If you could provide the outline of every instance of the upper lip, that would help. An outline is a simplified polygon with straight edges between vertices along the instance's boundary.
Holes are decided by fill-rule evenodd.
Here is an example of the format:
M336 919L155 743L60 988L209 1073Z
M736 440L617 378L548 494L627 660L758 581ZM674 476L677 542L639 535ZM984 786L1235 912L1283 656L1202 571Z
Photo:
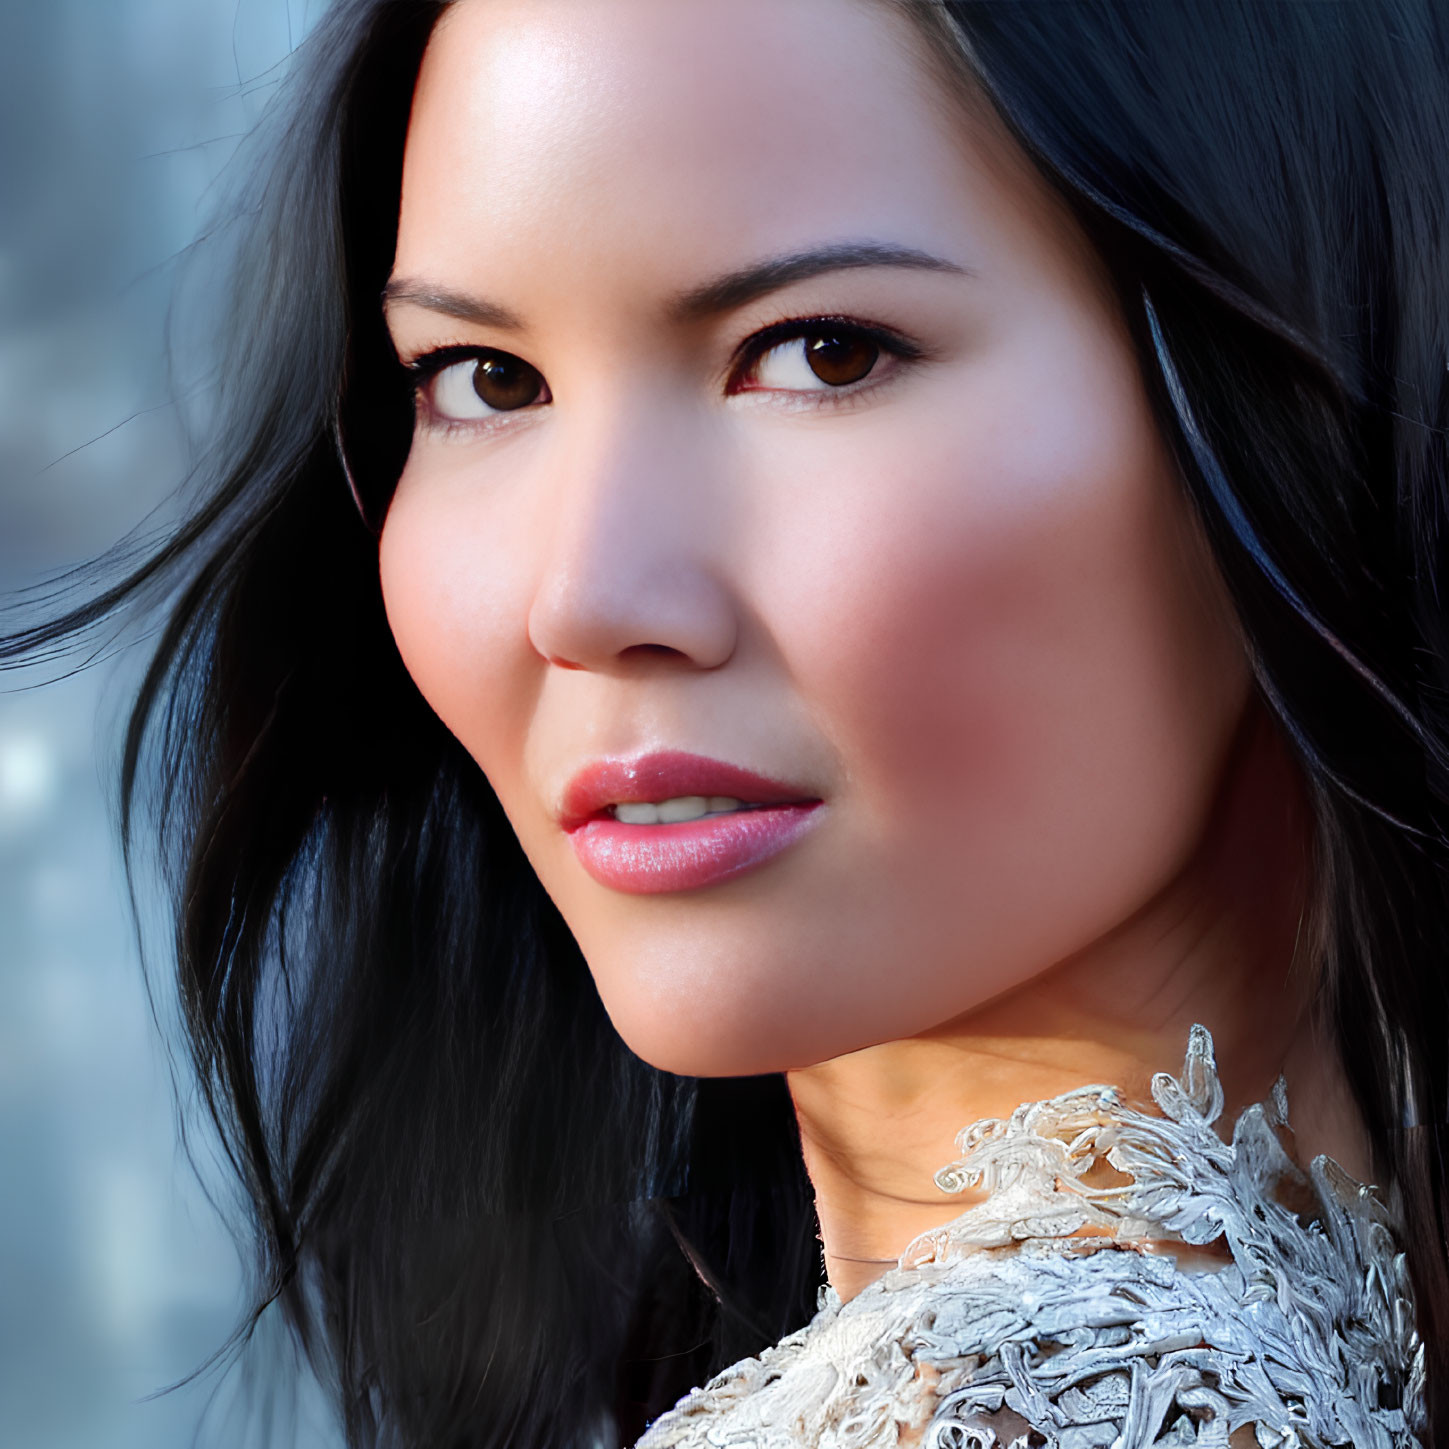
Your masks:
M656 801L685 796L727 796L752 804L807 803L820 798L792 785L722 761L682 751L659 751L631 758L598 760L582 767L565 786L558 817L563 830L574 830L614 803Z

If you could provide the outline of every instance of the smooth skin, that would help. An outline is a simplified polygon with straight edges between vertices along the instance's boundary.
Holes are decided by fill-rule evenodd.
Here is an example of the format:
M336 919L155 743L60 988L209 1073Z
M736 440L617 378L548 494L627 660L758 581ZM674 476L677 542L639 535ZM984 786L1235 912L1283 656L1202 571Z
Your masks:
M1210 1027L1233 1114L1286 1071L1300 1161L1322 1150L1366 1176L1364 1130L1308 1009L1314 973L1299 946L1310 828L1298 774L1258 702L1231 606L1150 411L1118 306L1086 241L998 128L953 98L900 13L872 0L458 0L428 45L410 123L388 324L404 362L448 346L522 359L541 380L534 401L491 412L472 385L473 354L422 386L415 443L382 532L381 575L390 625L417 686L487 775L538 875L578 940L612 1019L631 1049L665 1070L702 1075L787 1071L817 1200L831 1281L849 1297L918 1233L964 1210L931 1183L964 1124L1088 1082L1113 1082L1144 1105L1152 1072L1179 1069L1191 1022ZM815 828L759 870L700 889L643 896L611 890L584 873L557 819L564 784L589 760L661 749L692 750L790 782L824 802ZM862 378L840 387L814 375L799 337L742 364L739 349L771 323L823 316L899 338ZM934 259L829 268L753 295L709 296L709 284L773 258L863 243Z

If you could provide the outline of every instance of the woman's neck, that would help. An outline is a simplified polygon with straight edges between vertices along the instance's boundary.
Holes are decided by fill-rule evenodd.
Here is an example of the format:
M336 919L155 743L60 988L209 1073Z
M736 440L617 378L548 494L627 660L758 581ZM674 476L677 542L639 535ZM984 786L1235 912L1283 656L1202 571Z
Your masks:
M1298 939L1305 891L1306 813L1295 802L1292 770L1273 732L1262 723L1250 726L1226 777L1222 797L1196 855L1162 891L1111 934L983 1007L911 1039L885 1043L787 1074L818 1210L828 1277L845 1299L885 1272L914 1236L960 1215L981 1193L945 1194L934 1187L933 1172L953 1158L959 1129L982 1117L1007 1117L1016 1106L1090 1083L1116 1084L1131 1105L1154 1112L1149 1083L1155 1071L1180 1069L1190 1025L1200 1021L1211 1031L1227 1101L1221 1125L1227 1133L1240 1110L1267 1097L1280 1071L1286 1076L1293 1134L1284 1141L1300 1164L1325 1151L1361 1180L1370 1176L1367 1140L1335 1051L1323 1041L1311 1010L1313 974Z

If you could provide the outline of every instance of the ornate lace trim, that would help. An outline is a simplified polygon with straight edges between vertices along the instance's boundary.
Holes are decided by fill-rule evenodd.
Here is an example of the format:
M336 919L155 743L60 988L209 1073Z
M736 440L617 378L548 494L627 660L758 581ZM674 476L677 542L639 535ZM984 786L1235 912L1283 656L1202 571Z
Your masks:
M844 1306L828 1288L813 1323L763 1354L728 1369L655 1422L638 1448L881 1449L917 1444L925 1449L1133 1449L1154 1444L1303 1449L1350 1444L1362 1449L1413 1449L1424 1426L1424 1351L1417 1334L1406 1265L1379 1199L1324 1155L1303 1174L1271 1130L1288 1119L1285 1085L1238 1116L1230 1145L1212 1127L1225 1103L1208 1031L1193 1026L1181 1079L1159 1072L1151 1086L1161 1117L1132 1110L1106 1085L1084 1087L969 1126L958 1137L959 1158L936 1175L948 1192L981 1185L989 1195L949 1224L916 1238L893 1269ZM1227 1250L1221 1266L1196 1271L1151 1248L1165 1242ZM1318 1217L1305 1223L1280 1199L1310 1185L1318 1197ZM1089 1186L1086 1179L1100 1161L1127 1176L1119 1186Z

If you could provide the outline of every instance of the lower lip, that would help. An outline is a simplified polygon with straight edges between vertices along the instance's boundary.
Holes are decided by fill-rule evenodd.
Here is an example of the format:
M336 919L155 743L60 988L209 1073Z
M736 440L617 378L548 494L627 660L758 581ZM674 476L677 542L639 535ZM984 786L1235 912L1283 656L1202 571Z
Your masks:
M733 878L762 865L799 839L817 821L820 801L749 809L675 824L627 825L607 816L590 819L569 834L573 849L584 868L598 883L626 893L645 894L691 890Z

